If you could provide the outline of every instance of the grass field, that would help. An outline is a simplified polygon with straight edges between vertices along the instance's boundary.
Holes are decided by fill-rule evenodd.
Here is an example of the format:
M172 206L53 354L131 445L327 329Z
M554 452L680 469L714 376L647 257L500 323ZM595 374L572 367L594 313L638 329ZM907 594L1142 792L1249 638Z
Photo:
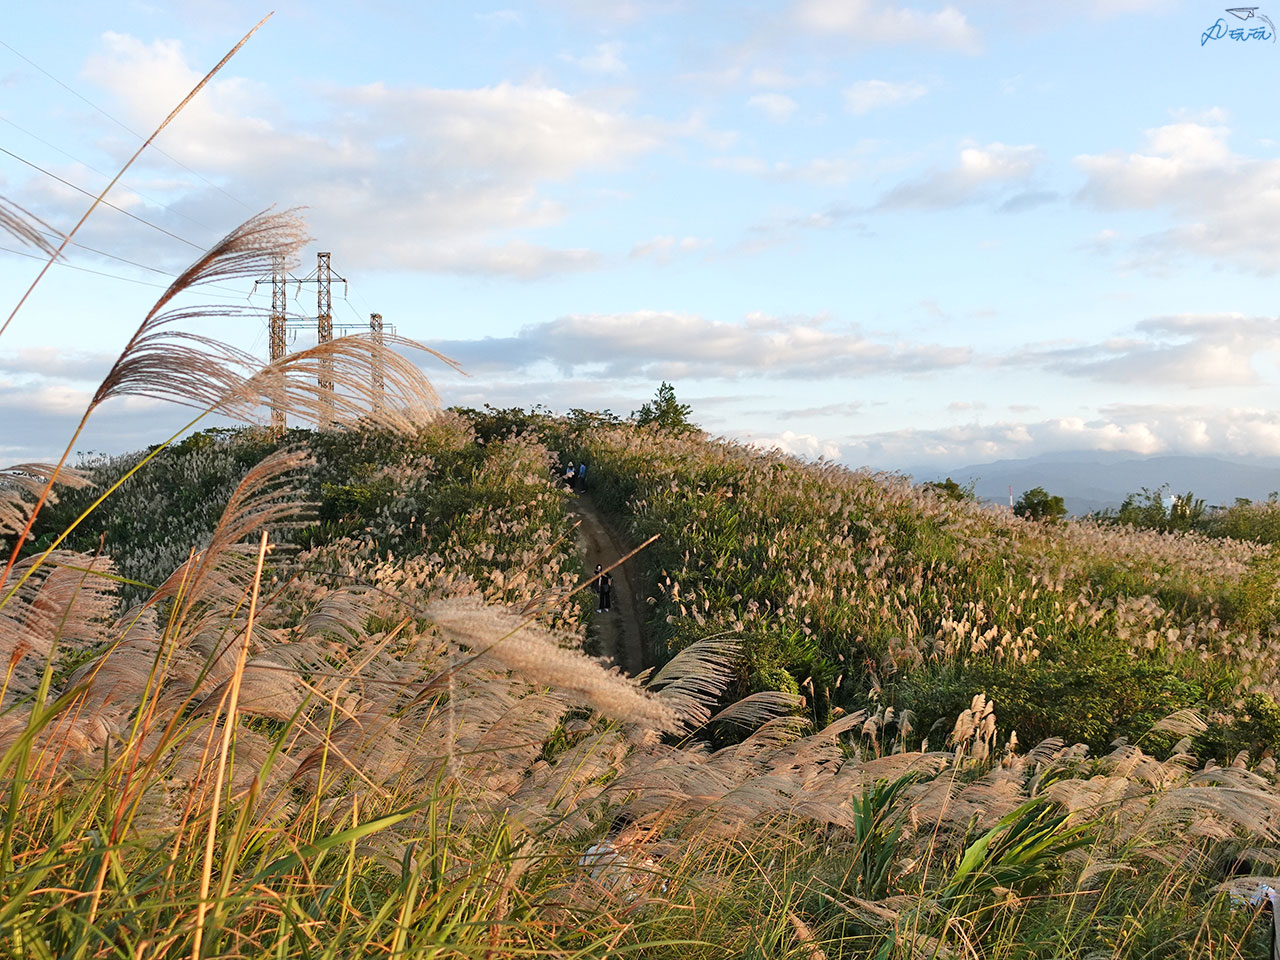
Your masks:
M421 371L398 351L349 337L264 368L225 345L180 336L188 308L171 304L211 279L259 275L302 234L288 218L256 218L195 264L142 322L85 414L121 395L167 396L209 411L268 421L271 405L325 430L206 432L132 456L0 472L0 652L6 671L0 694L0 955L19 957L858 957L1262 957L1271 917L1247 897L1277 872L1276 562L1265 544L1085 523L1036 524L904 482L631 423L584 426L583 416L442 413ZM587 459L595 503L637 542L659 536L639 557L653 602L647 630L653 669L632 679L583 653L582 568L553 466L564 456ZM369 390L370 363L386 364L386 393Z

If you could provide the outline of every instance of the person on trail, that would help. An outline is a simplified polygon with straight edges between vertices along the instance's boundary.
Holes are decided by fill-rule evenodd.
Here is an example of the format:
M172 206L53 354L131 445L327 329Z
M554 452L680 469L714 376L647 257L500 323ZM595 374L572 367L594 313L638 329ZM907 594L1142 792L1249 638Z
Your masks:
M569 490L572 491L575 489L575 471L571 462L570 464L566 466L563 476L564 481Z
M580 462L577 469L578 487L579 492L586 492L586 481L585 481L587 469L585 462Z
M598 595L597 613L610 612L610 606L612 582L612 577L610 573L602 571L601 565L597 565L595 583Z

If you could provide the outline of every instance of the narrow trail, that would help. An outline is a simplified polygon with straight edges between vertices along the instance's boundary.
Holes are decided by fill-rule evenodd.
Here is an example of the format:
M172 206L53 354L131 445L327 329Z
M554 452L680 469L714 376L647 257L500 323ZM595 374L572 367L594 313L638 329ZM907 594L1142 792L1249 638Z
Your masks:
M644 669L646 659L642 644L643 600L638 591L639 576L635 569L636 557L613 570L612 613L591 614L594 631L601 641L601 654L616 662L627 675L634 675ZM584 567L589 575L598 564L607 567L629 552L630 548L601 514L588 493L578 494L569 507L570 513L580 521L577 531L578 547L584 558Z

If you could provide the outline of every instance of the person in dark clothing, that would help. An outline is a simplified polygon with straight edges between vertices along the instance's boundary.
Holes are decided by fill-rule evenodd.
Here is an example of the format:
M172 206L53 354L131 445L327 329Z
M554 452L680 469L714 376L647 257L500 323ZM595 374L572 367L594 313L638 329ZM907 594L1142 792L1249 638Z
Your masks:
M610 612L610 607L612 580L611 574L603 571L602 566L598 564L592 584L598 595L597 613Z
M612 577L610 573L606 572L601 574L599 581L599 612L610 612L611 591L612 587Z
M577 479L579 492L586 492L586 479L587 467L585 462L580 462L577 469Z

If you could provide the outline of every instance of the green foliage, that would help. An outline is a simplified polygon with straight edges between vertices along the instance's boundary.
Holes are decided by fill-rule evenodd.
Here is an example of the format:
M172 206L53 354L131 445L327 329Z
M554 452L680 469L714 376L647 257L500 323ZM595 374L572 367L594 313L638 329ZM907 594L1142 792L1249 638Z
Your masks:
M1280 749L1280 705L1270 694L1255 692L1246 695L1229 713L1221 714L1210 724L1209 729L1195 738L1195 746L1200 755L1216 757L1223 762L1230 762L1243 750L1256 761L1276 754Z
M690 405L681 403L677 400L674 388L671 384L663 381L657 390L654 399L632 413L632 417L637 426L652 426L662 431L673 433L687 433L698 429L689 419L692 409Z
M1042 487L1037 486L1024 492L1013 507L1014 514L1025 519L1051 523L1057 522L1066 516L1067 511L1062 497L1050 494Z
M964 664L940 664L891 683L890 690L894 702L910 706L916 712L920 728L935 744L949 730L953 720L968 704L974 690L983 690L996 705L999 717L1026 743L1034 743L1055 736L1103 750L1118 736L1136 739L1169 713L1204 703L1209 694L1204 685L1188 677L1189 667L1178 670L1160 662L1133 658L1126 646L1101 638L1060 658L1046 658L1030 664L1004 664L977 657Z
M846 877L843 891L870 900L882 899L897 888L894 873L900 853L900 843L906 819L905 812L899 802L904 791L921 778L916 774L909 774L894 781L879 781L867 787L850 801L852 812L852 840L856 857Z
M1167 484L1155 489L1142 488L1140 492L1127 495L1118 511L1104 511L1098 518L1111 522L1130 525L1140 529L1151 529L1166 533L1191 531L1203 528L1207 514L1206 502L1189 491L1181 496L1169 496ZM1170 500L1169 505L1164 504L1166 499Z
M966 485L962 486L948 476L944 481L931 481L923 484L924 488L946 499L959 502L963 501L972 502L976 501L975 482L971 481Z
M527 411L520 407L496 408L486 403L483 410L462 407L452 408L453 412L464 418L471 426L477 439L483 444L526 432L535 433L544 428L550 420L550 411L540 405L535 405Z
M1263 544L1272 544L1280 541L1280 503L1274 493L1265 501L1256 503L1240 497L1232 506L1209 511L1202 524L1202 530L1210 536L1247 540Z

